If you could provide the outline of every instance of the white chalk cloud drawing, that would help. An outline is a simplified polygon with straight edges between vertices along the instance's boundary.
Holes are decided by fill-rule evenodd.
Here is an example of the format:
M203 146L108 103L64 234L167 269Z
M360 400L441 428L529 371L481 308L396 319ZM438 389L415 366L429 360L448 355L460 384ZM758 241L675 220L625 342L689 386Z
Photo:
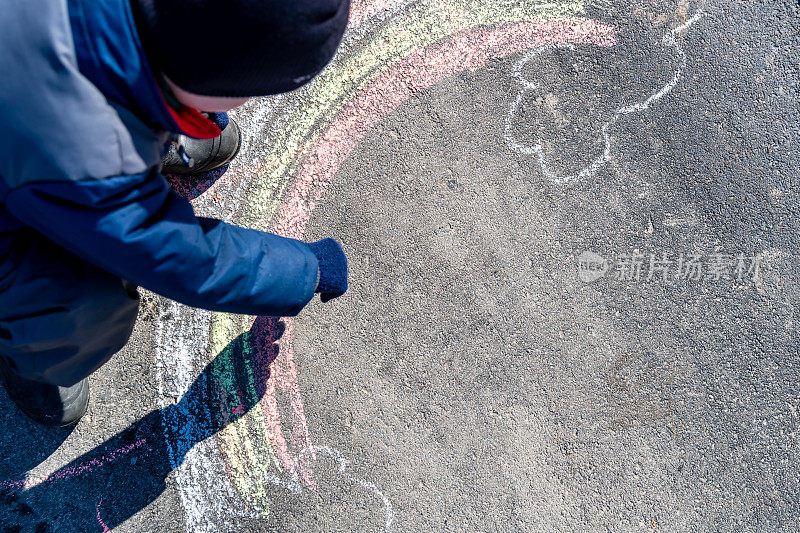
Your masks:
M663 36L663 44L674 48L680 60L679 65L670 81L643 101L619 107L609 121L603 124L601 129L604 151L587 166L573 175L560 175L552 169L548 163L543 145L540 141L533 145L525 145L515 139L512 128L512 123L521 103L526 96L540 87L538 83L525 77L523 70L527 63L544 52L555 48L574 49L574 45L551 45L530 50L514 66L514 77L522 85L522 89L511 106L506 118L505 129L505 139L510 148L522 154L536 157L544 176L553 183L559 185L568 185L594 176L611 159L611 141L608 132L623 116L647 110L656 102L671 92L679 82L687 65L687 56L677 39L704 16L704 12L699 10L683 24Z
M377 487L374 483L355 477L348 472L349 463L338 450L325 446L311 445L300 452L295 460L288 480L274 475L269 476L268 481L273 484L286 490L295 495L299 495L304 490L299 475L299 465L309 456L326 455L337 464L337 473L344 479L361 487L365 491L380 500L384 509L384 531L389 531L394 521L394 511L390 501Z

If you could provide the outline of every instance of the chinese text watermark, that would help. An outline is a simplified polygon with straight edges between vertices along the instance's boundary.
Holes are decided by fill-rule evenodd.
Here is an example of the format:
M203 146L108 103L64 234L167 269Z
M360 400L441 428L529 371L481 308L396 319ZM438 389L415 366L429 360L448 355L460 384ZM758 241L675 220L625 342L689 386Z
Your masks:
M620 281L635 282L658 282L667 283L680 280L695 281L734 281L743 282L757 280L762 259L761 254L752 256L741 253L735 254L716 251L707 254L660 251L656 253L643 253L637 250L627 253L620 253L608 258L591 251L584 251L577 258L579 280L589 283L604 277Z

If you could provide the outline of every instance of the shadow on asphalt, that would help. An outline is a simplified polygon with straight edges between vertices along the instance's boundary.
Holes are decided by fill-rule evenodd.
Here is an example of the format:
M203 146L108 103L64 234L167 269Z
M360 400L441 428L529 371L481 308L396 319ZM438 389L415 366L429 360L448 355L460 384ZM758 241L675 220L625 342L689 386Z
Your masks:
M235 339L207 365L177 404L152 411L127 428L42 480L25 483L25 473L43 461L61 445L70 434L70 430L46 430L29 421L18 413L5 395L0 401L0 411L5 428L2 446L3 456L0 486L0 523L6 531L20 532L24 529L41 533L49 531L85 531L114 529L155 500L166 488L166 479L175 467L181 464L192 447L235 422L256 405L266 392L270 365L278 355L278 342L286 328L278 318L258 317L251 329ZM186 420L181 427L169 428L170 424L162 421Z

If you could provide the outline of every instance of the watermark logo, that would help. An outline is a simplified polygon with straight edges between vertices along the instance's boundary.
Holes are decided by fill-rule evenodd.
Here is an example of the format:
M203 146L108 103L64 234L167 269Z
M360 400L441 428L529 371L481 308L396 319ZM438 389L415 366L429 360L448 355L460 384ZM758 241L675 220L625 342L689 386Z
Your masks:
M578 258L578 276L581 281L588 283L595 281L606 275L609 269L609 262L603 257L591 251L584 251Z
M594 252L584 251L578 257L578 276L581 281L589 283L608 275L610 279L627 282L657 282L668 283L674 280L703 281L756 281L759 276L759 270L763 258L761 254L753 256L725 253L717 251L706 255L698 253L671 253L666 251L645 254L636 250L631 253L621 253L614 256L609 260Z

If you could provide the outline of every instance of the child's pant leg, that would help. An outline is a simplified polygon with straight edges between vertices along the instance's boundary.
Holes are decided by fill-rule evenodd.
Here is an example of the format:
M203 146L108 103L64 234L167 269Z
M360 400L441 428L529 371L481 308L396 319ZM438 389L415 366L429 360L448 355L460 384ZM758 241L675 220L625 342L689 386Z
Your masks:
M139 296L134 286L84 261L31 230L22 230L15 239L10 251L0 266L0 353L15 371L25 378L65 386L76 383L96 370L127 343L134 326L138 310Z

